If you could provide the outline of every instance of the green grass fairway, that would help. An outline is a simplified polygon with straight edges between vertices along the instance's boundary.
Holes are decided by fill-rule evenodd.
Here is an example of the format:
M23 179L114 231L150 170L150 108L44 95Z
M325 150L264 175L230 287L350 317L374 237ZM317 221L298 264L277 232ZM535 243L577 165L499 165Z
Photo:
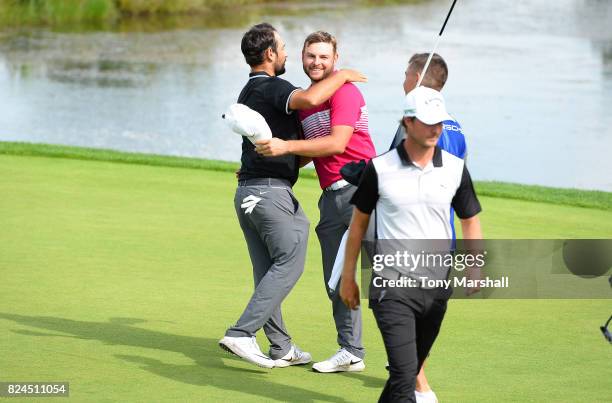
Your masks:
M315 374L307 367L263 370L224 354L216 344L226 328L237 320L252 291L251 265L233 207L235 180L231 172L31 156L0 155L0 381L70 381L71 402L225 401L376 402L386 378L384 349L371 312L364 308L364 339L367 349L366 372L356 374ZM597 329L612 312L611 300L452 300L439 338L429 359L428 378L442 402L609 402L612 396L612 349ZM612 210L488 197L482 197L484 234L491 238L612 238ZM296 342L317 360L326 358L337 349L330 307L323 286L319 248L314 229L318 216L316 205L320 190L315 179L301 179L295 191L312 223L306 271L283 306L286 322ZM259 335L260 346L267 351L265 336Z

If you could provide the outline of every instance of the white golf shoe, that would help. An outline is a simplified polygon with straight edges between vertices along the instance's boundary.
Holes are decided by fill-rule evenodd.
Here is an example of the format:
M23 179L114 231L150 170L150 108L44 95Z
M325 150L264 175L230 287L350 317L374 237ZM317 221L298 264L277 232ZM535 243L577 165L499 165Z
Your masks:
M323 373L342 372L359 372L365 370L365 363L361 358L357 357L342 347L339 351L327 360L315 363L312 367L314 371Z
M291 350L283 357L279 359L274 360L275 367L280 368L286 367L294 365L302 365L311 362L312 358L310 353L301 351L296 345L292 345Z
M415 390L415 394L416 402L419 403L438 403L438 400L436 395L433 390L430 390L426 392L420 392Z
M220 347L230 353L234 354L255 365L266 368L274 368L274 361L264 354L261 351L256 341L256 337L232 337L224 336L219 342Z

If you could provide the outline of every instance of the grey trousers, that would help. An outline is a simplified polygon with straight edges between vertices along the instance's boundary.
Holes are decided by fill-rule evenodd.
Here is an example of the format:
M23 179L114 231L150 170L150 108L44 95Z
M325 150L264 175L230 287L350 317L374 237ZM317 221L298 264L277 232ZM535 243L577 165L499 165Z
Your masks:
M332 304L333 317L336 325L338 344L359 358L364 358L365 351L362 345L362 330L361 309L354 310L350 309L341 301L338 286L334 292L329 289L328 284L343 234L349 227L352 215L353 207L349 202L357 187L349 185L341 189L333 191L323 191L319 200L320 220L316 228L316 232L321 246L322 260L325 287Z
M271 344L269 354L272 359L279 359L288 353L291 347L291 338L285 326L281 311L281 303L293 288L303 272L309 231L309 222L289 186L238 186L235 196L235 207L239 222L245 238L253 268L255 290L238 322L225 332L228 337L252 337L262 327Z

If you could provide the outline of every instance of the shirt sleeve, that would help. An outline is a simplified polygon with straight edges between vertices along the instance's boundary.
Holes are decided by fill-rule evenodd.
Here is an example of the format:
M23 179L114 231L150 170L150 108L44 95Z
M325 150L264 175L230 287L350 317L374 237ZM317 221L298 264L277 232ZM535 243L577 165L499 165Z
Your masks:
M350 201L353 205L363 213L367 214L371 214L374 209L379 198L378 187L378 177L372 159L367 164L358 186Z
M361 114L361 109L365 104L363 97L359 90L354 84L346 83L339 89L338 89L330 99L331 110L330 113L330 119L331 127L336 126L349 126L355 128Z
M294 86L287 81L274 76L264 90L264 99L273 105L278 110L288 114L292 112L289 108L289 102L291 97L294 92L300 90L300 88Z
M464 163L460 186L457 190L452 200L451 204L460 219L464 219L471 218L483 210L476 195L470 175L466 165Z

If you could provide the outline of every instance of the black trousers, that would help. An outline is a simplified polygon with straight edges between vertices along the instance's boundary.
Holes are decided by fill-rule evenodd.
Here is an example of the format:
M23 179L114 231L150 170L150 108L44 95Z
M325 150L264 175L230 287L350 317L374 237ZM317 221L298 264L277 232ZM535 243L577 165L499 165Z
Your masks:
M447 307L447 302L452 290L437 289L427 290L418 288L387 289L374 298L370 297L370 306L375 317L384 342L389 364L389 376L378 402L415 402L415 388L416 378L439 332Z

